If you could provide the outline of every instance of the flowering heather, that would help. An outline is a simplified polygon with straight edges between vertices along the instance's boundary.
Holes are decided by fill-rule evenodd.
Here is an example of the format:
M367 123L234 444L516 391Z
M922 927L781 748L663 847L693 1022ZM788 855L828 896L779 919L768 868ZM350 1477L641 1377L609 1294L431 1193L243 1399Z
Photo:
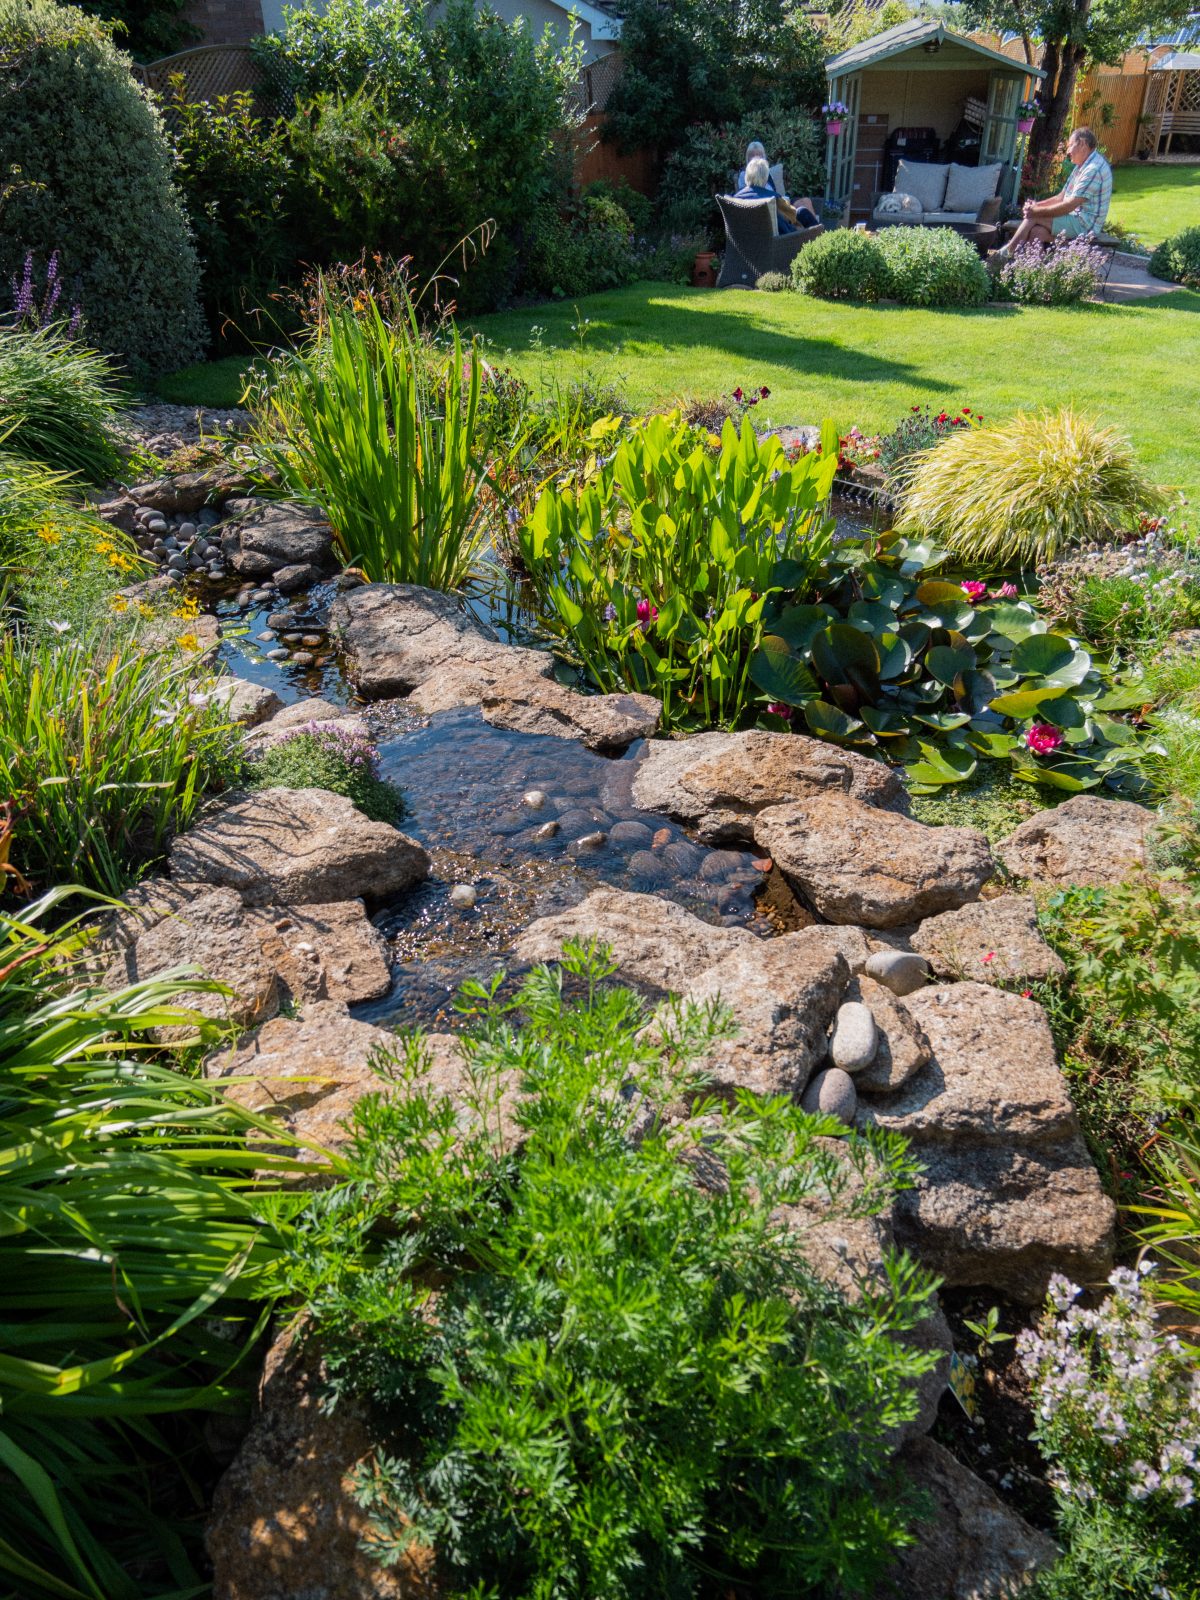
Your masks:
M343 727L338 720L330 721L314 721L298 725L280 738L276 747L285 747L299 739L312 739L319 749L343 761L350 769L378 777L379 750L367 737L356 729Z
M1153 1268L1144 1262L1140 1273L1118 1267L1107 1280L1113 1292L1099 1309L1089 1310L1078 1303L1081 1290L1060 1275L1051 1278L1048 1309L1037 1328L1020 1334L1017 1348L1032 1381L1035 1410L1034 1433L1052 1464L1051 1483L1060 1495L1079 1504L1097 1500L1170 1516L1193 1506L1200 1481L1200 1377L1179 1340L1158 1331L1143 1279Z
M251 764L250 780L255 787L319 788L344 796L373 821L396 822L403 809L402 797L396 787L379 775L379 751L364 734L337 721L303 723L290 730Z
M1074 303L1095 294L1103 278L1106 266L1105 255L1085 238L1064 244L1045 246L1033 241L1019 247L1002 267L996 279L1000 297L1024 304L1058 305Z

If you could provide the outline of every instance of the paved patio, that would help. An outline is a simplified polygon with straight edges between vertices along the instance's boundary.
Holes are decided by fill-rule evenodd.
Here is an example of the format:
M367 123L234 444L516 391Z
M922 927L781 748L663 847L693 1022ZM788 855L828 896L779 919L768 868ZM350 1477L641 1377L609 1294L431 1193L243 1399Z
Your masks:
M1111 303L1119 303L1153 297L1178 290L1180 286L1153 276L1149 273L1147 262L1149 258L1118 253L1115 257L1107 285L1101 298Z

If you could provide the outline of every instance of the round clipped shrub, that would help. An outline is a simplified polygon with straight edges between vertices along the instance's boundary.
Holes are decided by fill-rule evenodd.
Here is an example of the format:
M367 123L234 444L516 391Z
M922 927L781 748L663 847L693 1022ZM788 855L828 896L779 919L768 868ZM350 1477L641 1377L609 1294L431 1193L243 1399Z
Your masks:
M1129 439L1065 406L1053 411L1016 415L999 425L957 431L908 459L901 471L901 508L897 524L903 531L934 538L965 565L1044 564L1069 548L1095 543L1117 531L1137 526L1140 515L1161 508L1163 495L1140 471Z
M802 293L829 299L874 301L889 293L889 272L878 240L849 229L836 229L819 236L803 247L791 264L793 286Z
M1200 290L1200 226L1194 226L1183 230L1165 241L1153 252L1150 262L1150 271L1154 276Z
M990 278L973 244L950 229L899 226L882 229L876 241L887 273L888 287L882 292L904 304L924 307L979 306L989 298Z
M122 358L135 373L153 373L183 366L200 355L203 343L199 295L199 268L182 202L173 182L171 154L158 112L131 76L129 59L115 48L104 25L75 8L41 0L0 0L0 29L7 70L0 86L0 144L5 168L21 168L10 180L0 237L0 294L31 251L39 264L59 251L62 278L73 285L83 312L87 342Z
M761 292L779 292L789 288L789 280L786 274L775 271L770 271L758 276L754 287Z

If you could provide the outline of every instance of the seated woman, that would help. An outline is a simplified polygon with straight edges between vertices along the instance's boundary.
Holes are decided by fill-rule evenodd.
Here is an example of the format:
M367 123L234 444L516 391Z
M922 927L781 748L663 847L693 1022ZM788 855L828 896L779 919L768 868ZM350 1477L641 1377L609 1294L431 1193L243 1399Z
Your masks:
M816 226L818 220L810 202L805 199L798 208L784 196L777 193L771 181L769 168L764 156L756 156L748 159L744 176L746 181L733 197L739 199L762 198L775 198L779 231L780 236L795 233L797 229Z

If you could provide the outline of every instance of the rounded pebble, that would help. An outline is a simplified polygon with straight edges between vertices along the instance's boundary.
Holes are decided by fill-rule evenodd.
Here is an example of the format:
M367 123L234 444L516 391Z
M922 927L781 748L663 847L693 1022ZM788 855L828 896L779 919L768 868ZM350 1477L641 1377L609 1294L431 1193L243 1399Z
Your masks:
M708 881L716 881L727 877L732 858L728 853L714 850L705 854L699 865L698 874L701 879Z
M182 572L186 570L188 565L187 558L178 553L174 553L169 556L167 563L169 569L173 571Z
M263 631L256 635L257 640L261 642L270 642L276 639L276 635L273 631L268 629Z
M834 1067L818 1072L811 1081L801 1097L801 1108L809 1113L831 1115L849 1126L853 1123L857 1109L857 1094L853 1080L847 1072Z
M304 651L297 651L291 656L292 664L298 667L308 668L315 664L315 658L312 653Z
M282 634L285 643L297 645L303 643L303 635L299 632L293 631Z
M911 994L925 985L929 976L927 964L923 956L910 952L887 950L880 950L872 953L867 960L865 970L867 975L875 979L894 994L901 997Z
M311 649L321 646L324 641L322 635L305 634L301 641L304 646Z
M877 1047L877 1027L870 1009L863 1002L849 1001L839 1007L830 1044L830 1058L834 1066L850 1073L862 1070L873 1061Z
M286 661L290 659L289 653L285 648L278 647L267 652L267 659L275 661Z
M451 890L449 896L449 904L456 909L470 909L474 907L477 901L477 892L474 886L466 884L457 884Z
M179 534L185 538L192 538L196 535L197 531L195 524L190 521L185 521L179 524Z
M542 790L529 790L522 797L523 804L530 809L537 810L544 809L547 801L547 795Z
M607 835L602 831L597 830L586 834L573 841L570 847L573 851L591 851L603 848L607 841Z
M576 807L565 811L560 814L559 820L564 831L576 833L592 831L595 827L598 818L593 811Z
M621 820L613 825L609 835L611 843L617 846L649 849L653 839L653 831L643 823L631 820Z
M291 613L284 611L270 613L267 618L268 625L277 629L289 627L294 623L294 618Z
M663 859L681 876L691 876L697 873L703 861L704 857L701 850L685 841L680 840L667 845L662 852Z
M638 850L629 857L628 868L632 875L650 882L665 882L669 880L669 870L660 857L652 851Z
M533 835L535 841L545 841L553 838L560 832L560 823L556 820L550 820L538 827Z

